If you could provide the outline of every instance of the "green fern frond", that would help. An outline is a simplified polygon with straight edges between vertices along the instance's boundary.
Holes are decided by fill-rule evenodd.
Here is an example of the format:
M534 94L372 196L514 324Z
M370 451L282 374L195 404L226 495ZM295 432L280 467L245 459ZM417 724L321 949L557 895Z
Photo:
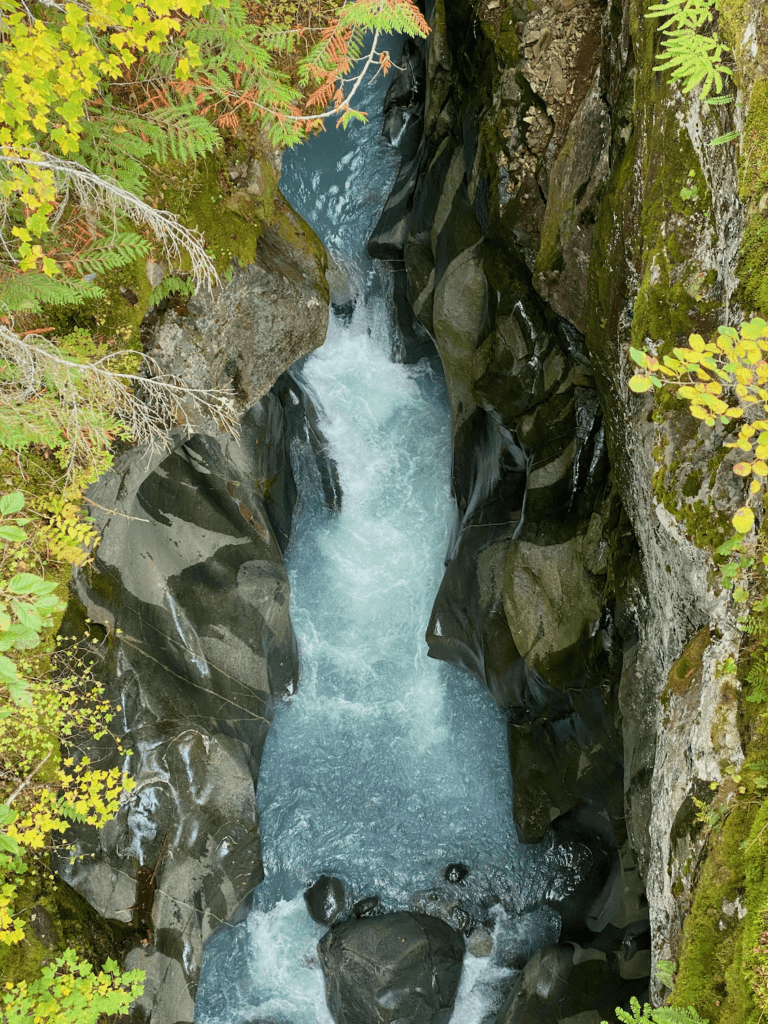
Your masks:
M646 18L655 18L664 17L668 19L659 26L661 31L666 31L673 27L677 29L691 29L695 30L701 27L712 18L713 10L711 3L706 0L666 0L650 7Z
M82 252L75 256L71 256L68 261L76 273L83 275L91 273L98 274L130 264L140 257L149 255L150 246L147 240L131 232L117 233L106 239L95 242Z
M708 1020L701 1018L693 1007L661 1007L652 1009L648 1003L641 1006L636 997L632 997L630 1001L631 1013L617 1006L616 1011L616 1017L623 1024L709 1024ZM601 1024L609 1024L604 1020Z
M722 88L722 75L731 75L732 71L720 62L723 54L729 52L729 48L715 39L699 35L688 28L668 32L662 42L662 50L653 69L657 71L671 70L671 80L683 80L682 92L687 93L703 82L702 99L706 97L714 83L719 93Z
M195 291L194 281L190 278L184 278L173 275L168 275L151 291L148 302L149 307L157 305L164 299L173 294L177 294L184 298L193 295Z
M105 295L104 290L92 283L58 277L53 279L42 273L32 271L20 274L0 269L0 310L7 312L25 311L32 312L40 312L42 305L78 305L90 300L101 298Z
M737 140L740 136L740 132L737 129L720 136L713 140L710 144L712 147L729 143Z

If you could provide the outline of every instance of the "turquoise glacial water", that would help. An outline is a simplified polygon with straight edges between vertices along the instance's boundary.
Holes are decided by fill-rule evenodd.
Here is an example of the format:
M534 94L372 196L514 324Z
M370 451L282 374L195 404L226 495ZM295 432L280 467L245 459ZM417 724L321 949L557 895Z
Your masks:
M556 860L546 850L518 846L512 823L512 795L504 721L481 682L428 657L424 635L440 579L455 510L450 488L450 414L438 360L407 366L392 361L394 333L387 301L386 269L374 269L364 253L365 241L394 177L397 154L379 141L380 118L321 138L286 156L282 186L289 199L351 271L353 292L377 276L376 298L360 299L349 324L332 317L325 345L293 371L314 399L344 493L341 512L325 509L311 454L297 443L292 455L299 495L287 562L291 586L291 615L299 643L301 673L297 692L278 709L265 746L257 791L265 873L247 920L217 933L205 952L195 1015L196 1024L331 1024L315 945L326 929L310 919L301 893L322 873L343 880L350 902L375 893L387 910L406 909L426 890L445 892L444 866L462 860L471 870L461 892L469 914L485 919L494 932L494 954L481 959L466 955L454 1020L459 1024L486 1024L500 1005L502 985L512 977L508 961L558 939L559 917L540 903L558 889Z

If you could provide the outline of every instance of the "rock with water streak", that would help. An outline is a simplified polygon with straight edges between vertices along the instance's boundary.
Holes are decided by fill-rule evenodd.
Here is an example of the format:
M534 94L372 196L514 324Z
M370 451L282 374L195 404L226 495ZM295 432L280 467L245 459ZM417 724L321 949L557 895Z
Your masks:
M328 1008L338 1024L449 1024L460 979L464 949L464 938L443 921L425 915L400 912L379 917L353 920L333 927L319 942L318 951L324 976Z
M342 882L337 878L330 876L322 875L304 892L304 897L308 911L313 920L320 924L330 925L344 909L346 904L345 890Z

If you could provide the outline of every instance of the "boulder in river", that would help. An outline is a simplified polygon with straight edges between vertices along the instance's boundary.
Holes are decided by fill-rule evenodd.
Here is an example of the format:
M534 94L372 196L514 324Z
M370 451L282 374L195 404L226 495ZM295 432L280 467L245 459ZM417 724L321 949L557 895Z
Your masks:
M378 896L373 895L359 900L352 908L352 912L356 918L363 918L372 916L381 910Z
M465 878L469 870L463 863L454 863L449 865L445 868L444 875L445 879L452 883L459 883Z
M337 878L330 876L322 875L304 892L304 897L309 913L313 920L320 924L330 925L344 909L346 904L345 890L342 882Z
M449 1024L461 975L464 947L464 938L443 921L426 915L399 912L371 918L357 919L333 926L319 941L318 951L325 980L326 997L330 1013L338 1024Z

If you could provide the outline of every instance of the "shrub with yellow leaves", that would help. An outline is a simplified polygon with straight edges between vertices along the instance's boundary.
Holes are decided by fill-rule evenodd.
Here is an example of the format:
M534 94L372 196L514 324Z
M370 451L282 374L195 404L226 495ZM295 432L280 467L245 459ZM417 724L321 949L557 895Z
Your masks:
M738 419L743 421L735 440L724 442L726 448L739 449L751 457L734 465L733 472L740 477L752 477L749 490L751 495L759 494L768 476L768 363L765 358L768 348L768 325L765 320L756 317L741 324L740 329L720 326L715 340L707 342L699 334L691 334L687 348L676 347L661 359L630 347L630 357L645 372L638 372L629 380L629 388L637 394L655 388L669 387L676 389L676 395L687 402L692 415L710 427L720 424L726 426ZM745 504L733 516L732 523L740 536L749 533L755 521L754 511Z
M21 944L25 939L24 922L16 906L21 879L32 867L45 868L47 854L66 847L64 838L70 822L83 822L99 828L117 812L122 795L136 783L117 767L98 767L79 746L87 738L103 739L116 710L105 698L103 687L91 678L91 667L71 653L61 652L54 667L39 649L43 632L53 626L53 617L64 604L53 592L57 586L34 573L16 571L20 557L29 553L23 494L16 492L0 497L0 652L0 738L0 944ZM97 974L70 949L33 982L8 983L0 998L0 1019L5 1024L17 1020L79 1024L96 1023L101 1013L123 1012L140 991L139 972L120 975L116 963ZM118 737L112 737L119 757L125 756Z

